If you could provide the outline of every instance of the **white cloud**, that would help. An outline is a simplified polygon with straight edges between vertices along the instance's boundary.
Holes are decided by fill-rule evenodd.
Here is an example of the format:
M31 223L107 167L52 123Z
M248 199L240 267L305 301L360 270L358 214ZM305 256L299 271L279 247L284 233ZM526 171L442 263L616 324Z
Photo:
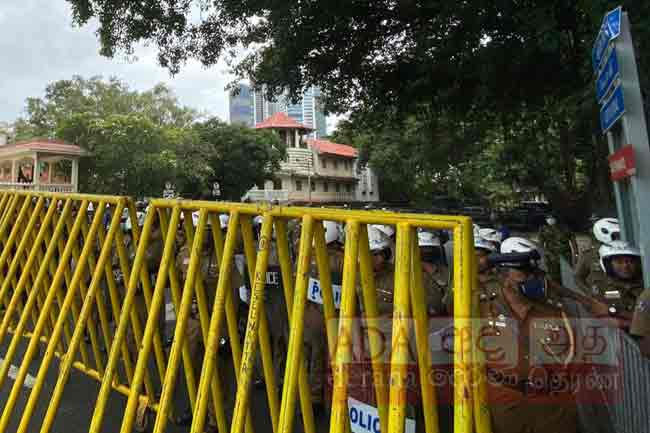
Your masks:
M99 43L95 34L96 26L91 25L80 28L72 27L72 15L68 3L62 0L22 0L18 2L1 2L0 12L0 120L13 121L23 112L26 97L41 97L47 84L60 79L68 79L75 75L86 77L101 75L105 77L114 76L126 82L133 89L146 90L161 82L168 84L176 93L181 103L227 120L228 102L224 88L232 78L226 71L225 65L220 64L211 68L205 68L197 61L189 61L176 76L172 76L164 69L157 65L155 48L142 46L135 50L136 61L130 62L123 57L109 59L99 56Z

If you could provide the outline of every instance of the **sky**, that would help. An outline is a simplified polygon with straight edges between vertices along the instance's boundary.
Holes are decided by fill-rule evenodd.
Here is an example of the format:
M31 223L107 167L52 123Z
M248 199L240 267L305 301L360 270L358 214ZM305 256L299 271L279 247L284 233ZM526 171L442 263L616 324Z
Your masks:
M99 55L99 43L95 33L96 23L81 28L73 27L71 9L65 0L0 0L0 122L12 122L24 113L25 101L27 97L41 97L48 83L78 75L87 78L98 75L106 77L115 76L128 84L131 89L144 91L161 82L168 84L174 91L182 104L195 108L210 115L215 115L228 121L228 97L223 88L233 79L224 63L207 69L195 61L188 62L177 75L172 77L166 70L157 65L155 47L139 47L135 53L137 60L129 62L122 54L112 60Z

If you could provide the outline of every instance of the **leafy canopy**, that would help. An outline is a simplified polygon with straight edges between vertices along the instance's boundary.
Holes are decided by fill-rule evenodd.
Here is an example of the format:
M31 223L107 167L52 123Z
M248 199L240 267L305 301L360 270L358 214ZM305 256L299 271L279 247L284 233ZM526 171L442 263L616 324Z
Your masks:
M90 156L82 158L79 173L80 191L93 193L132 195L137 197L161 195L166 182L172 182L180 195L190 198L211 198L213 181L221 184L222 199L239 200L246 190L270 178L284 156L284 147L276 134L223 123L217 118L199 119L198 111L180 105L172 91L162 83L145 92L132 91L123 81L113 78L106 81L99 77L88 79L76 76L69 80L61 80L48 85L43 98L27 98L26 117L16 123L16 140L38 137L58 138L76 144L89 151Z

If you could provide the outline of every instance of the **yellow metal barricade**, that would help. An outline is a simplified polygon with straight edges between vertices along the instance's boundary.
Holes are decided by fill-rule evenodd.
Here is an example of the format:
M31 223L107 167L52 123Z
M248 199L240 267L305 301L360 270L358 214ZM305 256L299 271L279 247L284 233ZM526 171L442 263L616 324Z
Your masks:
M260 431L292 433L298 407L305 433L320 431L327 419L314 415L309 375L303 350L310 275L316 269L322 294L323 323L333 380L329 410L329 433L350 433L349 386L354 347L352 338L358 330L358 320L377 321L380 316L367 227L371 224L391 225L396 229L390 362L370 359L380 431L405 432L410 335L414 334L423 426L418 431L439 432L438 391L428 378L432 363L427 312L416 229L451 230L454 238L454 432L490 431L483 380L482 359L473 349L471 315L476 306L472 290L476 272L470 219L462 217L271 206L218 202L152 200L140 228L134 201L125 197L19 192L7 192L0 196L0 296L1 302L0 343L5 347L0 368L0 391L9 391L1 402L0 433L6 432L13 421L20 431L51 432L73 367L101 384L90 421L83 431L100 432L114 391L127 396L126 407L121 414L121 432L130 432L135 427L161 433L183 410L172 405L178 395L186 396L192 414L190 432L203 433L210 424L221 432L238 433ZM345 225L340 304L337 308L323 221L334 221ZM280 269L282 292L265 293L270 260ZM45 392L45 379L57 358L59 367L53 391ZM286 351L277 346L276 323L287 324ZM173 315L174 329L166 345L161 323ZM269 296L279 296L285 313L270 312ZM368 331L367 340L371 353L377 353L382 342ZM31 364L38 367L31 389L23 388ZM18 366L13 385L6 380L11 364ZM46 406L45 415L35 420L34 411L39 404ZM237 289L250 287L250 299L243 300ZM188 257L179 264L182 238ZM262 395L252 385L255 380L266 387ZM252 220L261 216L261 226L256 232ZM251 410L264 398L263 411ZM20 393L28 393L22 407Z

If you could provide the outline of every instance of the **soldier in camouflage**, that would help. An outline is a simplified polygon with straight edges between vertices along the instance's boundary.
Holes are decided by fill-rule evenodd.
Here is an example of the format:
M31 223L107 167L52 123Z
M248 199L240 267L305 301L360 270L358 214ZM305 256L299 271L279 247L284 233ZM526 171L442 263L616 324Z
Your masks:
M551 216L546 219L547 224L540 229L539 236L539 241L544 251L544 258L547 272L553 281L561 282L561 263L560 259L563 258L572 264L573 260L573 253L570 246L575 243L573 236L567 228L558 224L555 218Z

